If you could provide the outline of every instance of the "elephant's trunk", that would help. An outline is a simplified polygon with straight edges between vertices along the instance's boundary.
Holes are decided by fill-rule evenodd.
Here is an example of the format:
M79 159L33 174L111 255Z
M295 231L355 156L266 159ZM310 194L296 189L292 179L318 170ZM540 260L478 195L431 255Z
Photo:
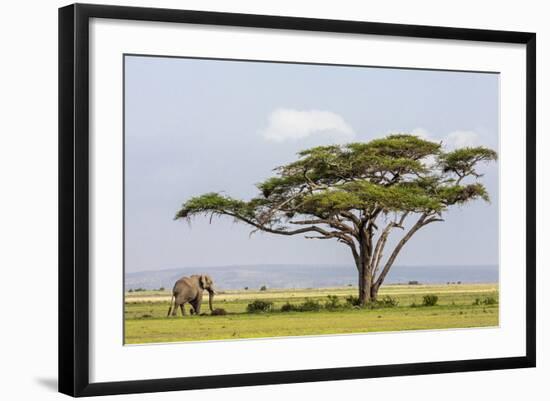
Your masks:
M209 291L209 306L211 313L213 310L213 308L212 303L214 295L214 291Z

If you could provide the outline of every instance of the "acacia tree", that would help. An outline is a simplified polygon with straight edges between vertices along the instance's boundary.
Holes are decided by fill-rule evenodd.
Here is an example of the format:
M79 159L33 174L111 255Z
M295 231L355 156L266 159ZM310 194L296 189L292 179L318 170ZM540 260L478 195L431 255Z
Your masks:
M254 232L258 231L289 236L303 234L310 239L334 239L350 248L358 273L359 301L361 305L376 300L379 289L403 247L419 229L432 223L444 221L443 214L450 206L463 204L480 198L489 202L489 197L485 187L477 181L482 176L476 169L479 163L497 160L496 151L483 147L467 147L448 152L444 151L441 144L419 138L413 135L397 134L363 143L314 147L300 152L298 160L275 169L276 175L257 185L260 194L248 201L235 199L219 193L209 193L188 199L176 214L176 219L188 219L196 215L229 216L252 227ZM395 245L384 258L388 239L395 229L403 233Z

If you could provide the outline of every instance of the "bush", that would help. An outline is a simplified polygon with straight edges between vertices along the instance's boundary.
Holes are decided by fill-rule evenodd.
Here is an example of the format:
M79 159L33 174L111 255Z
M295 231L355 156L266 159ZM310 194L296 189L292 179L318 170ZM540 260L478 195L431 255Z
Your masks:
M438 296L433 294L428 294L423 297L423 306L434 306L437 304L438 300Z
M260 300L256 300L247 305L247 312L250 313L258 313L269 312L271 311L273 306L273 302Z
M418 285L420 284L419 281L413 280L414 281L410 281L409 280L408 285Z
M260 289L260 291L267 291L267 288L264 284Z
M471 303L475 306L484 305L494 305L498 304L498 301L496 297L492 296L488 296L483 298L476 297L473 303Z
M281 312L304 312L315 311L319 311L324 307L317 301L308 299L305 302L298 305L292 304L288 302L281 307Z
M386 295L372 304L376 307L388 308L389 307L397 307L399 303L396 298L394 298L388 295Z
M299 311L299 308L295 305L288 302L281 307L281 312L292 312Z
M225 309L221 308L215 308L211 313L211 315L216 315L214 316L222 315L226 315L227 313L227 311Z
M345 300L347 305L350 306L360 306L359 298L351 295L345 298Z
M327 298L327 300L325 304L325 308L329 310L337 309L341 307L340 302L338 297L334 295L328 295Z
M319 311L322 307L318 300L316 301L308 299L305 302L299 305L299 310L302 311Z
M159 290L160 291L165 291L165 288L164 287L160 287Z

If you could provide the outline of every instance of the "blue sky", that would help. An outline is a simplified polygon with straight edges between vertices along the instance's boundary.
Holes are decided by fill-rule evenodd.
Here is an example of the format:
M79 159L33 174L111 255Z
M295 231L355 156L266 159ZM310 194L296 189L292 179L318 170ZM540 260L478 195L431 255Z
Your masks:
M395 132L413 133L434 140L443 141L448 150L459 146L482 145L498 150L498 119L499 77L495 74L253 62L125 56L125 258L127 272L194 266L297 263L302 264L353 264L348 248L335 242L311 240L260 233L249 236L250 228L225 218L215 220L210 225L207 218L197 218L190 224L172 219L185 199L207 192L219 191L234 197L247 199L257 194L255 184L272 175L272 168L295 159L297 151L316 145L354 141L366 141ZM446 222L428 225L407 244L396 263L402 265L469 265L498 263L498 166L494 164L483 168L483 180L493 201L489 204L480 201L449 211L445 216Z

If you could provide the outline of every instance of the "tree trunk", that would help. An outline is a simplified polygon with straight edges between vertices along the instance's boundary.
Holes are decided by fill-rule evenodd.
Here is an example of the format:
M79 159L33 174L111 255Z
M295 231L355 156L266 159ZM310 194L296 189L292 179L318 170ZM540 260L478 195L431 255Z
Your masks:
M402 217L398 224L388 225L378 241L374 250L372 244L373 235L372 230L365 230L361 227L361 236L357 239L359 243L359 252L353 251L354 257L358 271L359 281L359 305L363 307L369 303L377 301L378 291L401 250L413 235L421 228L429 223L442 220L438 218L434 217L427 219L429 213L423 213L417 221L401 239L397 244L385 264L382 270L379 274L375 272L378 268L383 250L386 244L386 240L392 227L401 227L404 219L408 213L405 213Z
M374 286L372 274L365 265L360 267L359 272L359 305L362 307L366 305L371 302L376 300L377 290L373 292Z
M372 301L376 301L378 294L379 286L375 284L373 284L370 291L370 300Z
M360 306L364 306L366 303L368 291L369 290L365 287L365 283L364 272L361 267L358 275L359 279L359 292L358 296L359 304Z

